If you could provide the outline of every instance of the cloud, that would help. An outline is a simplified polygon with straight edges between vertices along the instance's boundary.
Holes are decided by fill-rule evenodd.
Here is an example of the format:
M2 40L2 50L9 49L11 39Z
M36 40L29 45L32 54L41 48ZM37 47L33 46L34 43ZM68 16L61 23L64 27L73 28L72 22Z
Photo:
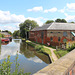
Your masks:
M66 12L65 14L66 18L65 19L69 22L70 22L74 21L75 23L75 15L72 16L67 14Z
M18 30L19 28L19 24L23 22L28 19L36 21L39 25L39 26L43 25L43 22L47 20L47 18L39 17L33 18L35 17L26 17L23 15L21 15L11 14L10 11L1 11L0 9L0 30L8 30L12 32L15 30Z
M53 8L44 10L44 13L52 12L56 12L57 10L57 8L55 7Z
M30 11L28 12L32 11L36 12L39 11L43 11L43 7L41 6L37 7L33 7L32 9L27 9L27 11Z
M36 63L43 63L43 61L37 57L34 57L32 58L27 59Z
M43 21L49 20L47 18L39 17L35 18L29 17L25 19L35 20L39 25L40 26L44 25L43 24Z
M1 51L0 60L1 60L8 57L8 55L13 56L15 56L18 50L18 52L20 52L20 44L21 40L19 40L19 43L13 42L12 44L10 41L10 43L6 45L2 45L1 47ZM20 53L18 53L19 54L20 56Z
M1 11L0 9L0 24L4 24L15 23L20 23L24 21L25 19L24 15L20 15L10 14L10 12L8 11Z
M67 7L69 11L74 12L75 12L75 3L67 3Z
M62 9L58 10L59 12L64 13L65 13L66 7L65 7Z

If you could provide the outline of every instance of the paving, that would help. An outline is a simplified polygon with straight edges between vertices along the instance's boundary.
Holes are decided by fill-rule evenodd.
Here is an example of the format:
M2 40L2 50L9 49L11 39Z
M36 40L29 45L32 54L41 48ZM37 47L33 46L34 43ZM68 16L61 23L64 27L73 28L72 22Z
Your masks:
M75 49L73 50L67 54L56 61L46 67L34 74L32 75L75 75Z
M43 46L46 48L50 49L52 56L52 57L54 61L58 60L57 56L55 55L54 50L57 50L49 47Z

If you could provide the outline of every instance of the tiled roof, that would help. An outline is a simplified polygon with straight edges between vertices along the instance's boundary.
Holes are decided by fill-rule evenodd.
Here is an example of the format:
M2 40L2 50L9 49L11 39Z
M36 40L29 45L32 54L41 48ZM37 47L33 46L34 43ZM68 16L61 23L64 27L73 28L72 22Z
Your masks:
M36 31L43 30L47 30L52 23L48 24L45 24L41 27L37 27L32 29L31 31Z
M33 31L46 30L75 30L75 23L60 23L54 22L52 23L43 25L42 27L35 28L30 31Z
M9 33L5 32L0 32L2 34L7 35L11 35Z

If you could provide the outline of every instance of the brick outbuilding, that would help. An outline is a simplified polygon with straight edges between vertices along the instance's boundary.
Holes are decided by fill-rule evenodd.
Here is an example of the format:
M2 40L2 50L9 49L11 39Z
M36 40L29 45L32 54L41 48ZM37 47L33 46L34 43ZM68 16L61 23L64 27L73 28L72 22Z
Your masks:
M33 41L44 44L48 44L48 43L53 46L58 46L62 44L64 44L68 41L75 41L75 36L74 38L75 34L75 24L73 23L58 23L54 22L49 24L45 24L41 27L39 27L32 29L29 33L29 38L32 42Z

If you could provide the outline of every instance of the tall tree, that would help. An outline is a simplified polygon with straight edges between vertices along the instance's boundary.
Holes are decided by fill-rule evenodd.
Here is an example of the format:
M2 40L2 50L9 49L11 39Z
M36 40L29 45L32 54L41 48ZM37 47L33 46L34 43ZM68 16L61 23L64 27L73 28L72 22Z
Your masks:
M68 22L64 19L61 19L62 24L63 23L67 23Z
M26 19L28 20L24 21L24 23L22 23L18 26L20 26L20 36L23 38L27 38L27 34L28 35L27 33L32 29L33 29L33 28L38 26L37 22L36 22L33 20Z
M55 22L52 20L48 20L44 23L47 24Z
M13 36L14 37L16 38L20 37L20 32L21 31L18 30L14 31Z

